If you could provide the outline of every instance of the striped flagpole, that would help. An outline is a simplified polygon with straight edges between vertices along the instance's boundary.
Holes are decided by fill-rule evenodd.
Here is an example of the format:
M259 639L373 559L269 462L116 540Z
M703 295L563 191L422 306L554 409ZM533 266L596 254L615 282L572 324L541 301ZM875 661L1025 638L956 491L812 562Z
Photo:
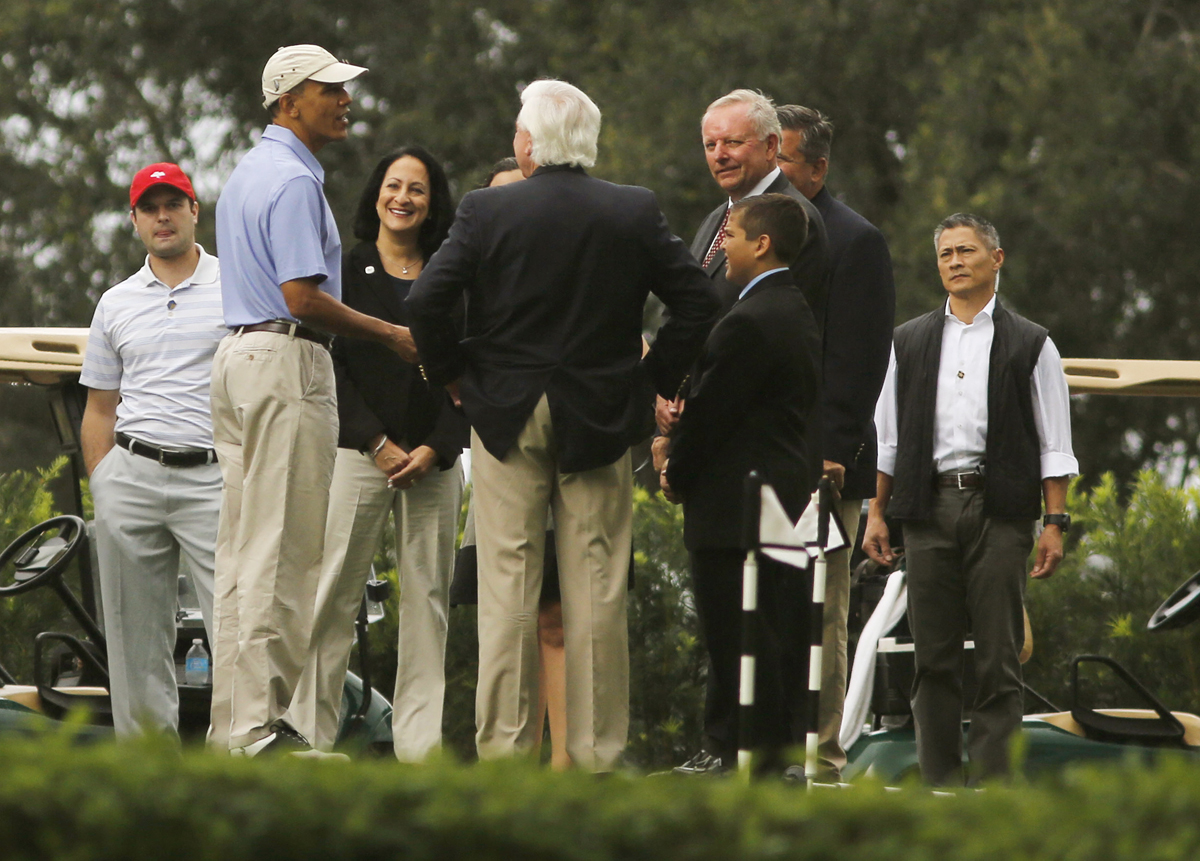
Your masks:
M826 565L825 548L828 542L829 530L829 515L831 500L831 484L829 478L823 477L819 484L817 499L818 508L817 555L813 566L812 591L810 606L810 647L808 708L808 730L806 737L805 777L809 788L813 786L818 770L819 717L823 653L824 606L826 586Z
M739 680L738 763L739 777L748 782L751 775L751 758L755 695L755 617L757 610L758 577L757 552L760 538L761 478L757 472L751 471L745 481L743 520L743 547L747 548L743 571L743 595L741 629L741 641L742 651Z

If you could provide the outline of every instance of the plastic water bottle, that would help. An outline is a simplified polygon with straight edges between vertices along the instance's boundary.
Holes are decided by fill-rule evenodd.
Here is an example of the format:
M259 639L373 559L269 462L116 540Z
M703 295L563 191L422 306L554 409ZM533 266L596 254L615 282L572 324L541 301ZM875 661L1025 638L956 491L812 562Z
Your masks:
M185 665L185 683L190 686L199 686L209 684L211 680L210 665L210 657L201 639L193 639L193 644L187 653Z

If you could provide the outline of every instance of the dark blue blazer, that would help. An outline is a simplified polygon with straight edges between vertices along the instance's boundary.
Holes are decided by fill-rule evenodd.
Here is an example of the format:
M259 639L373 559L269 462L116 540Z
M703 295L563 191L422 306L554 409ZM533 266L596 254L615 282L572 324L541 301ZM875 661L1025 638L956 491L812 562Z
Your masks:
M895 310L895 291L889 249L881 231L823 188L812 200L824 220L832 261L823 337L822 457L846 466L846 481L841 495L847 499L874 498L876 485L877 439L873 415L889 361Z
M671 444L667 472L669 485L684 496L685 544L689 550L741 546L745 476L754 469L774 488L789 516L797 520L808 503L813 460L820 461L820 454L812 449L810 429L818 417L820 341L815 320L805 299L787 271L765 277L715 325L695 369L691 390Z

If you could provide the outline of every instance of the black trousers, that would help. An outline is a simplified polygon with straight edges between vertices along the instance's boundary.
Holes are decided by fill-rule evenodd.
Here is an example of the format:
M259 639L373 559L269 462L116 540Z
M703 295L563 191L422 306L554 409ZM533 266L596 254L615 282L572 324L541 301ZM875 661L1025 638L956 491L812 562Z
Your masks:
M807 687L808 683L810 574L759 555L755 704L752 732L752 748L764 754L763 764L769 767L785 763L784 749L803 742L807 727ZM694 550L689 554L693 586L703 639L708 653L709 669L705 710L705 748L728 765L735 763L738 746L738 700L741 648L743 551L731 547Z
M919 761L923 779L934 784L962 784L962 719L965 705L971 713L967 747L973 780L1006 774L1008 767L1008 740L1021 723L1023 713L1022 678L1019 654L1024 642L1023 598L1033 534L1031 521L983 517L983 491L943 488L937 492L931 519L904 523L907 564L908 617L914 641L915 667L912 702ZM968 629L972 632L977 693L974 703L963 704L963 642Z

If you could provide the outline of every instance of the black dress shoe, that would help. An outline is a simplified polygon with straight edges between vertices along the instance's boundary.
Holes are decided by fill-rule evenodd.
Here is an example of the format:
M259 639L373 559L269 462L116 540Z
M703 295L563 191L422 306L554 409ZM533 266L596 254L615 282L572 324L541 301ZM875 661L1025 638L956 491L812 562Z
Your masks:
M685 763L673 769L674 774L689 776L715 776L727 773L730 769L723 764L722 758L714 755L705 750L701 750Z
M261 755L272 755L307 752L313 749L306 738L285 721L277 720L270 725L270 734L259 740L243 747L231 749L231 754L236 756L255 757Z

